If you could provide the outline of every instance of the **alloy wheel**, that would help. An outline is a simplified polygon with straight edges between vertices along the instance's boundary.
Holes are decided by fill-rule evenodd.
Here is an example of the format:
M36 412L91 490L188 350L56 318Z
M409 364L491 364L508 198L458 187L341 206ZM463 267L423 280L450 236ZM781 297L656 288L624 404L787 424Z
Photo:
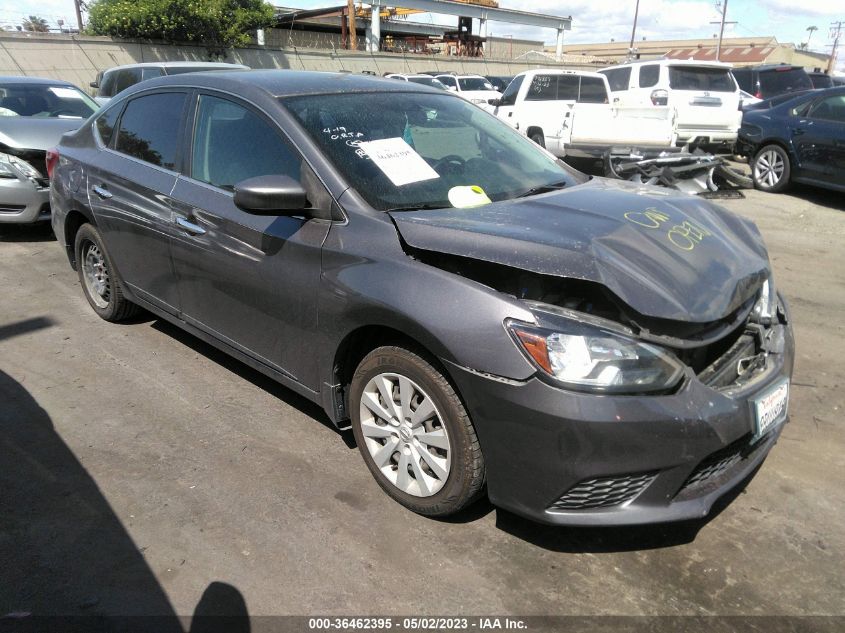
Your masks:
M757 157L754 167L755 177L758 182L769 188L773 188L780 182L783 177L785 169L785 162L782 156L777 152L773 150L768 150L763 152Z

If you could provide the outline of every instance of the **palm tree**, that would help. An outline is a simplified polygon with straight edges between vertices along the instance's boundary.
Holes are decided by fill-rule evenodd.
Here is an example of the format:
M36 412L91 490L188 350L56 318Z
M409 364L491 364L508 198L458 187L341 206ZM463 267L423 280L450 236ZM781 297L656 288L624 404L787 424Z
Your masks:
M813 32L817 31L818 27L814 26L810 26L805 30L809 33L807 41L804 48L809 50L809 45Z
M36 16L31 15L26 19L22 21L22 26L25 31L38 32L49 32L49 26L47 20Z

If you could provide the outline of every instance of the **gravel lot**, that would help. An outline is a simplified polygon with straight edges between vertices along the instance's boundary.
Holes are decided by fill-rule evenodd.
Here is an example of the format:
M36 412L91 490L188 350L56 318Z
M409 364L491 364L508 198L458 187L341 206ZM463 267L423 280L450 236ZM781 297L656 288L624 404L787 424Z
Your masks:
M576 614L580 615L845 614L845 435L842 418L845 401L845 201L841 194L799 188L786 196L746 192L746 199L725 201L723 205L756 221L767 239L778 283L790 302L798 341L790 422L778 445L745 491L705 522L633 529L560 529L535 525L482 502L452 522L429 520L406 511L383 494L366 469L349 434L339 434L315 406L170 325L147 317L119 326L100 321L89 308L62 251L44 229L0 227L0 615L8 612L191 614L211 582L227 605L243 599L250 614Z

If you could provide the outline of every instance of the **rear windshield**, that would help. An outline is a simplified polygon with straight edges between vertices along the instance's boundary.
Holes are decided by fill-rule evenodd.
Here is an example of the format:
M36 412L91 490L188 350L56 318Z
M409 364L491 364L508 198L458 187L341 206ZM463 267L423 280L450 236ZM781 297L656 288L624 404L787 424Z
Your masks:
M0 117L65 118L88 118L98 109L98 105L78 88L68 85L44 85L25 83L27 84L0 84Z
M407 81L414 83L424 85L441 89L446 89L445 85L434 77L422 76L416 77L409 77Z
M802 68L795 68L786 70L772 70L759 73L760 90L764 96L771 96L784 93L788 93L812 89L813 85L807 73Z
M669 70L669 81L671 89L680 90L689 90L715 92L734 92L736 87L729 69L705 67L671 66Z
M480 77L467 77L458 79L461 91L468 91L495 90L491 83L487 79Z

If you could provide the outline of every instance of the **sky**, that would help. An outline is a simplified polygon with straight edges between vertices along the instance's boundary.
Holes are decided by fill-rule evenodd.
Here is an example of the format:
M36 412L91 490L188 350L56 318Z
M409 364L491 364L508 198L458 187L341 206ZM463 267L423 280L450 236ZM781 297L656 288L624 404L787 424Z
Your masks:
M808 40L807 27L815 26L819 29L812 33L808 48L820 52L830 52L830 23L835 20L845 20L845 3L834 0L728 0L727 20L737 23L726 25L725 37L774 36L781 42L799 44ZM570 0L566 3L555 0L499 0L500 7L572 17L572 30L565 33L565 43L605 42L612 38L618 41L626 41L630 39L636 0ZM641 0L636 39L675 39L709 37L718 34L719 25L709 23L719 21L721 8L717 0ZM0 26L14 26L31 13L45 18L53 25L61 18L68 24L75 24L74 0L0 0ZM554 31L501 23L490 23L487 34L553 42L556 37ZM273 4L311 8L343 4L343 0L283 0ZM421 14L412 16L412 20L451 25L457 18ZM845 71L845 36L841 40L838 68Z

